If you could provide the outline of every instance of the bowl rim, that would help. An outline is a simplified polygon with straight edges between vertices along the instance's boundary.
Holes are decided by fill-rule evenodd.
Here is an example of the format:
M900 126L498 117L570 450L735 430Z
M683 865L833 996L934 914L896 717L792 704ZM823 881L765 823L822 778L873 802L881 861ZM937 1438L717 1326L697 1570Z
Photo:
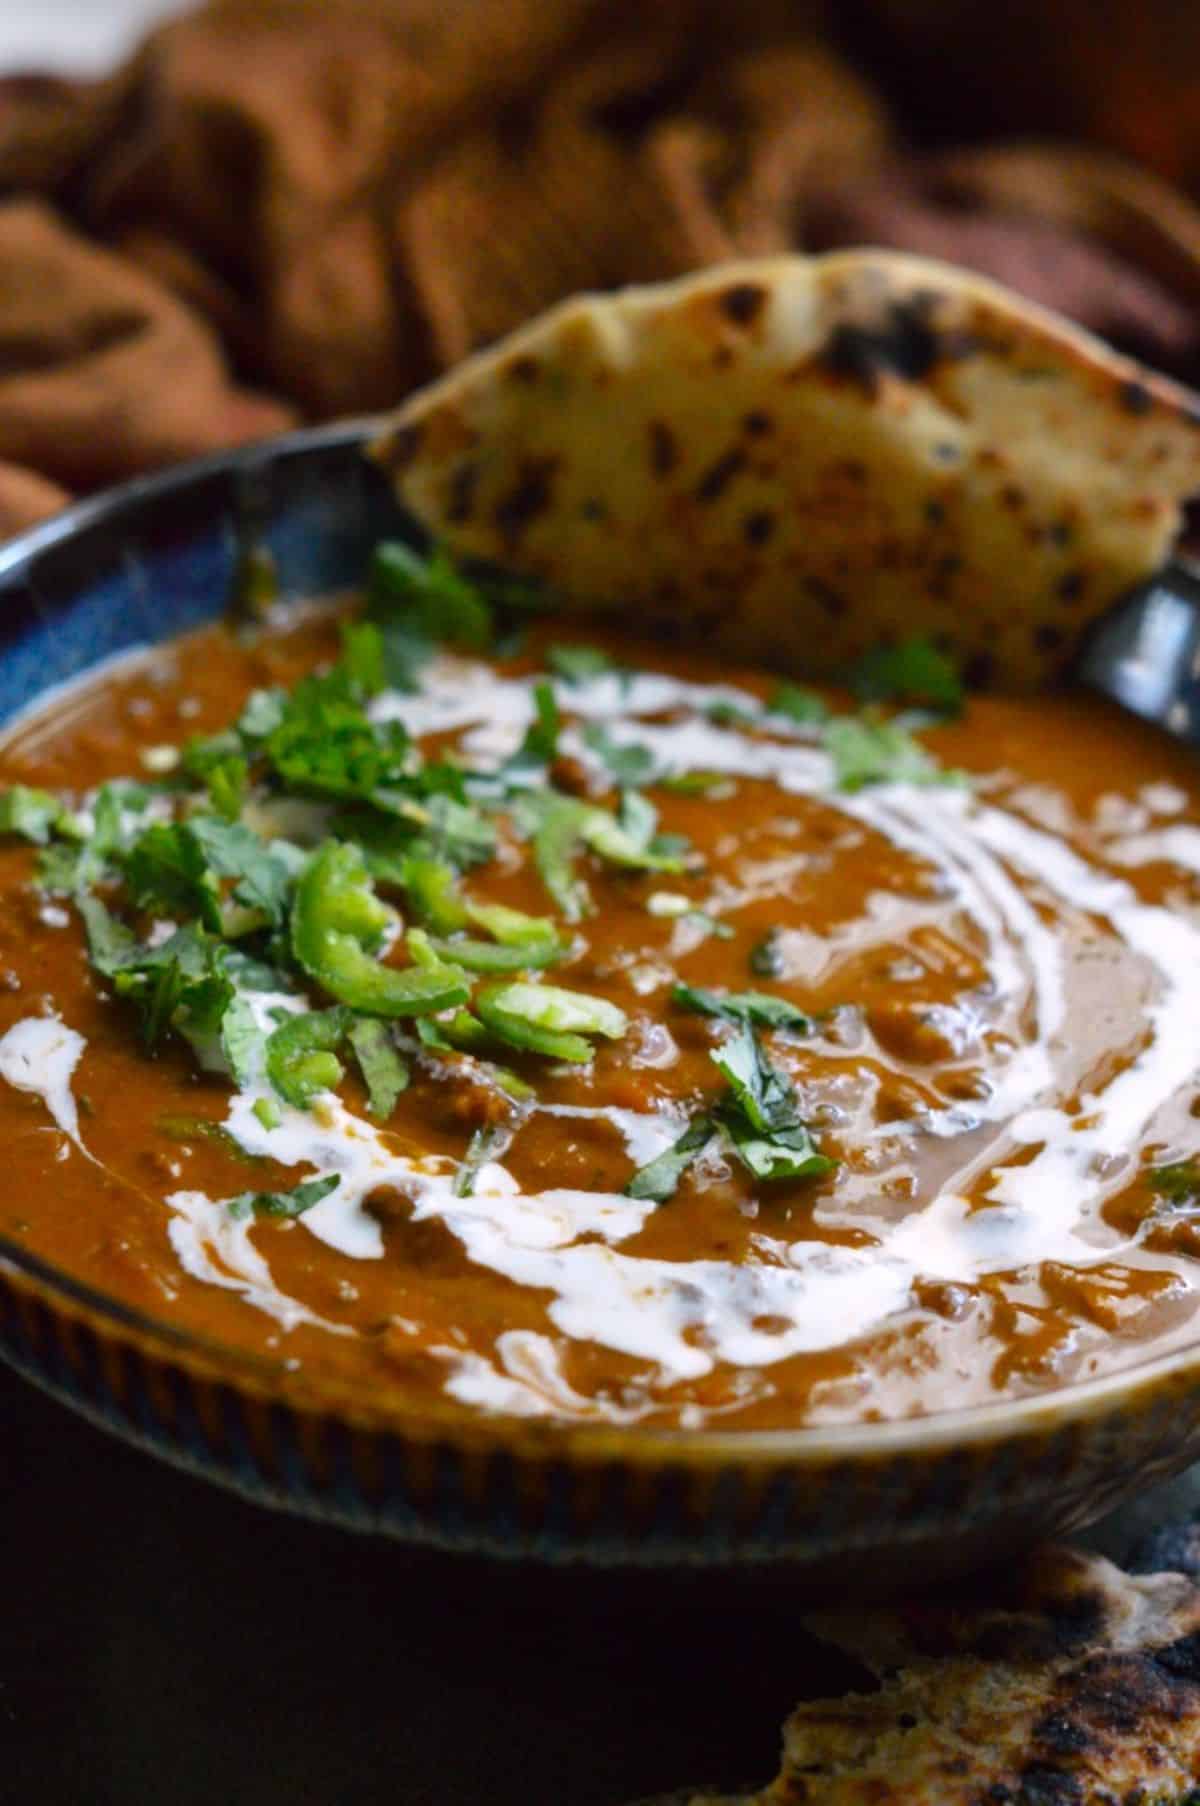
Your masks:
M374 1408L366 1388L290 1372L286 1359L260 1355L127 1305L0 1232L0 1276L33 1297L48 1293L75 1317L81 1311L123 1342L147 1343L157 1358L201 1365L232 1386L238 1383L304 1414L324 1413L378 1433L534 1449L579 1458L633 1462L662 1460L704 1467L738 1461L773 1467L828 1458L872 1459L974 1446L1042 1432L1098 1414L1129 1397L1166 1386L1200 1385L1200 1330L1195 1341L1109 1372L1046 1390L900 1419L737 1430L711 1424L696 1430L639 1424L618 1425L493 1415L465 1416ZM365 415L265 438L143 474L79 500L0 546L0 586L8 589L33 576L40 558L90 531L213 479L234 478L322 452L348 452L365 444L381 429L385 415Z

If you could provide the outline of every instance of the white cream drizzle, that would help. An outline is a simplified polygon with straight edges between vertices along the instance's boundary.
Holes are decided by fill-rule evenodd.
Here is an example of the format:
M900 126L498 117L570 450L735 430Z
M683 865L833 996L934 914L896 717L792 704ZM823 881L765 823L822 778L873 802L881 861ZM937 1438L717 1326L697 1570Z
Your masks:
M941 871L978 936L996 999L1027 1011L1034 1027L1008 1054L989 1061L990 1096L928 1114L917 1127L946 1139L987 1122L1002 1138L971 1158L993 1174L985 1203L971 1208L964 1195L970 1163L894 1225L863 1217L879 1243L865 1248L758 1238L756 1264L648 1259L628 1249L654 1206L619 1195L558 1188L526 1194L502 1164L484 1166L469 1197L455 1197L453 1163L397 1155L384 1134L329 1094L309 1113L281 1106L279 1127L264 1129L253 1107L268 1092L261 1076L231 1098L226 1125L244 1150L340 1179L337 1189L301 1217L302 1230L352 1259L382 1258L383 1232L365 1202L377 1188L399 1188L411 1201L414 1219L440 1219L474 1262L549 1296L548 1316L560 1335L613 1348L652 1364L662 1382L702 1377L718 1362L753 1367L854 1340L907 1306L917 1277L964 1281L1049 1258L1087 1266L1125 1245L1099 1216L1122 1156L1144 1139L1157 1114L1200 1069L1200 930L1183 916L1142 902L1127 881L1085 859L1025 816L952 789L885 785L852 797L834 792L829 757L802 732L762 714L763 739L747 737L693 712L669 723L644 717L729 701L757 711L755 699L734 689L642 674L555 686L563 712L605 724L614 740L646 744L663 770L699 769L773 781L790 793L815 797ZM1143 960L1153 977L1142 1051L1070 1117L1055 1098L1053 1044L1067 1018L1062 914L1097 920ZM473 755L505 756L534 717L529 680L496 678L483 664L437 659L419 696L389 692L371 704L376 720L402 720L414 734L460 730ZM524 1413L620 1417L623 1406L583 1399L566 1384L554 1339L516 1330L498 1339L494 1359L446 1347L447 1391L469 1403ZM199 1192L172 1193L172 1242L189 1273L239 1292L286 1326L315 1317L278 1293L248 1225ZM0 1040L0 1074L44 1096L60 1127L78 1139L69 1079L84 1044L63 1025L32 1018ZM606 1116L638 1165L660 1153L679 1132L679 1115L540 1104L542 1112L564 1119ZM1108 865L1160 858L1200 871L1200 829L1176 823L1105 843ZM304 1007L303 998L262 998L262 1010ZM582 736L568 729L570 751L589 759Z
M228 1127L248 1150L341 1176L339 1188L301 1219L309 1232L347 1255L378 1257L383 1239L363 1200L376 1187L394 1185L411 1197L414 1219L440 1218L476 1263L551 1295L549 1318L564 1336L602 1344L653 1364L664 1381L701 1377L717 1363L760 1365L855 1339L906 1306L918 1276L964 1281L1048 1257L1087 1265L1120 1245L1097 1214L1107 1190L1096 1164L1136 1143L1159 1108L1200 1065L1200 932L1169 912L1143 905L1127 883L1091 865L1020 815L980 804L964 790L883 786L853 797L833 792L831 763L820 748L764 717L770 739L753 739L693 713L668 723L637 716L708 707L714 700L753 701L728 690L639 676L626 685L608 676L559 690L563 710L605 723L613 739L647 744L664 770L702 769L773 780L785 791L817 797L944 873L981 938L995 996L1017 1004L1029 993L1037 1031L993 1064L991 1096L922 1118L921 1129L948 1138L984 1121L1004 1125L1012 1150L1033 1160L995 1162L988 1206L971 1208L961 1192L968 1170L889 1230L866 1218L882 1245L864 1248L758 1240L758 1263L650 1260L626 1250L651 1208L619 1195L560 1190L523 1194L503 1165L485 1166L469 1198L456 1198L448 1165L398 1158L377 1131L329 1097L314 1116L288 1111L283 1128L265 1132L252 1113L253 1092L233 1099ZM1158 974L1160 994L1147 1012L1147 1049L1071 1121L1054 1103L1051 1045L1064 1026L1066 1003L1062 934L1015 880L1014 871L1035 880L1062 908L1102 918ZM448 660L438 662L428 694L379 698L377 716L402 719L416 733L477 725L511 746L532 719L529 685ZM457 1396L497 1408L575 1413L582 1409L537 1341L523 1348L519 1372L501 1350L495 1363L447 1350L448 1387ZM664 1150L678 1131L678 1118L611 1111L606 1113L638 1164ZM577 1106L549 1105L545 1112L566 1119L603 1114ZM573 735L571 751L590 757L581 736Z
M20 1020L0 1038L0 1076L14 1088L40 1096L58 1128L86 1154L79 1133L77 1104L71 1088L73 1075L86 1046L85 1038L56 1018L37 1016Z

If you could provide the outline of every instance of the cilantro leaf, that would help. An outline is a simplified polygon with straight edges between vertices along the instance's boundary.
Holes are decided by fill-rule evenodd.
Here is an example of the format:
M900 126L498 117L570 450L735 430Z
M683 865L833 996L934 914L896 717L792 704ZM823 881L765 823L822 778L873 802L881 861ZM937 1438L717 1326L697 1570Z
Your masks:
M409 1069L396 1049L386 1026L376 1018L361 1017L350 1028L348 1037L368 1091L368 1113L383 1121L391 1116L398 1098L409 1083Z
M438 794L430 797L425 806L426 821L424 837L436 853L461 869L484 863L494 855L497 845L496 827L478 809L447 794Z
M915 636L890 646L881 646L866 654L857 664L851 674L850 683L855 694L865 701L896 701L923 705L949 715L960 713L964 699L963 685L953 662L929 640L922 636Z
M583 738L589 749L595 753L619 785L634 786L647 782L654 770L656 762L653 753L642 743L622 743L613 738L603 723L595 722L586 725L583 730Z
M0 834L12 834L39 845L45 846L64 815L63 805L49 792L17 784L0 793Z
M248 788L248 764L241 754L234 753L216 759L208 769L206 779L209 794L214 810L227 821L236 822L244 806Z
M584 644L576 645L554 644L547 648L545 656L546 667L569 684L578 685L602 675L619 673L624 671L608 653L599 648Z
M838 788L852 793L874 783L901 783L921 786L963 783L963 773L941 767L937 760L901 723L865 715L837 717L826 724L823 742L833 761Z
M636 1199L664 1202L673 1195L685 1171L710 1142L717 1129L716 1121L709 1114L701 1114L692 1121L672 1146L636 1171L625 1188L625 1194Z
M244 824L211 816L194 816L186 825L186 830L198 842L213 875L237 879L233 894L235 901L251 911L260 912L275 927L283 921L292 884L292 875L287 863Z
M454 1184L454 1195L458 1197L470 1196L474 1189L475 1182L482 1167L506 1148L511 1140L511 1130L503 1124L483 1125L472 1133L464 1159L457 1172Z
M304 679L286 699L281 719L268 733L263 744L267 758L285 784L300 791L341 798L369 801L392 786L409 792L416 763L407 731L399 721L372 723L332 674Z
M126 855L124 865L126 881L134 902L140 907L159 908L169 913L198 917L205 927L219 933L221 926L218 888L199 838L184 824L155 823L143 831Z
M783 716L799 725L819 725L828 719L830 711L824 699L818 692L788 681L780 681L774 688L768 700L767 707L770 713Z
M221 1048L236 1085L241 1088L249 1083L262 1063L265 1041L265 1035L249 1002L235 990L220 1015L219 1030Z
M243 1193L229 1200L226 1207L231 1217L237 1220L259 1217L282 1219L293 1219L300 1216L338 1188L340 1181L339 1175L328 1175L303 1182L289 1191Z
M551 794L528 799L530 808L525 812L534 816L533 850L536 867L549 893L568 922L577 922L589 911L591 904L588 886L574 873L572 861L580 842L582 813L586 807L573 799Z
M520 798L513 813L519 827L533 836L534 861L547 888L568 921L579 921L590 909L590 891L573 870L573 858L583 845L611 863L637 870L679 872L685 862L677 851L664 848L652 838L658 815L639 793L625 792L620 821L605 809L553 792L529 794Z
M477 651L486 649L493 641L494 625L491 607L480 589L458 570L445 550L439 547L426 559L405 543L391 540L376 547L369 582L369 612L372 619L382 622L399 615L430 640L455 644Z
M696 770L661 774L655 780L658 787L674 793L689 796L708 796L715 797L733 795L736 789L736 782L730 774L711 771Z
M1149 1169L1148 1177L1151 1188L1160 1198L1173 1207L1180 1208L1200 1202L1200 1165L1194 1157Z
M375 697L388 687L384 641L380 628L372 621L343 621L340 628L341 652L339 668L353 694L364 697Z
M510 775L552 764L557 755L558 736L561 730L561 718L552 687L548 681L538 681L533 688L535 715L518 749L505 764L504 773Z
M751 706L751 698L744 703L722 698L718 699L707 704L704 712L715 725L732 727L743 726L756 726L761 724L761 714L757 706Z
M811 1027L810 1017L786 999L756 991L737 992L719 991L677 983L672 990L673 1001L685 1009L726 1020L775 1027L792 1027L807 1032Z
M747 1023L709 1056L727 1080L731 1090L719 1108L720 1119L739 1157L755 1177L768 1180L819 1176L833 1169L835 1162L820 1153L800 1114L798 1098L789 1077L767 1059L751 1026Z
M251 693L236 724L236 731L241 738L253 742L262 741L280 725L286 712L287 692L280 688L256 689Z

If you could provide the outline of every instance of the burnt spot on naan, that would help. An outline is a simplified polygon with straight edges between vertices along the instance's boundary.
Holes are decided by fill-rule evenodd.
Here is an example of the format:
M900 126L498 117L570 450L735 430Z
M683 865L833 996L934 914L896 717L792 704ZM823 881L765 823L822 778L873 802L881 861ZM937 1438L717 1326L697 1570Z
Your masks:
M480 467L477 461L467 460L457 466L450 475L446 505L447 519L456 525L468 522L473 514L480 475Z
M648 423L649 461L650 468L656 478L662 479L670 475L679 463L679 446L675 435L665 420L653 419Z
M519 466L515 482L499 497L494 510L494 521L507 548L515 547L528 529L551 505L553 480L559 464L558 457L525 458Z
M726 316L740 326L748 327L761 315L768 298L768 290L762 283L738 282L720 291L717 296L717 304Z
M729 484L745 467L747 462L745 450L735 446L721 455L703 473L696 484L694 494L697 502L705 504L715 501L722 495Z
M768 510L756 510L746 516L743 525L743 533L748 544L756 546L765 545L770 539L775 527L775 515Z

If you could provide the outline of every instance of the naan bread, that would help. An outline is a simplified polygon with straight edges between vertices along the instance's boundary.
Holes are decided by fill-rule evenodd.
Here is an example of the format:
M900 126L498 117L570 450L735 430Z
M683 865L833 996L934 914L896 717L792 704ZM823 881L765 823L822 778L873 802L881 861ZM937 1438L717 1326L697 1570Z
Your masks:
M545 580L566 608L615 612L623 621L816 675L834 675L879 642L920 632L959 656L974 679L1033 687L1067 665L1088 623L1164 561L1179 530L1181 501L1200 487L1200 399L1115 354L1066 322L967 272L898 253L861 251L733 264L665 285L571 300L407 401L373 449L405 505L451 548Z
M809 1617L804 1627L855 1657L880 1680L879 1691L801 1704L785 1726L782 1773L766 1790L735 1800L693 1793L682 1797L690 1806L1000 1806L1195 1806L1200 1775L1200 1589L1180 1573L1131 1578L1101 1558L1047 1547L1006 1580L998 1600Z

